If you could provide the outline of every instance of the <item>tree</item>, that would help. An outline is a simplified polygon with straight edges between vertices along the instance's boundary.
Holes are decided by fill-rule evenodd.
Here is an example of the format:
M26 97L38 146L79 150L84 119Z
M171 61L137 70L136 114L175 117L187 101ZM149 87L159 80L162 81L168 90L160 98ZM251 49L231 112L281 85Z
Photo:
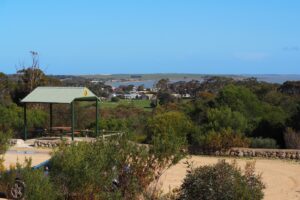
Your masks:
M296 111L287 121L287 125L290 127L291 127L297 131L300 131L300 106L299 104Z
M7 104L11 103L10 90L12 89L12 85L11 81L9 81L8 77L3 73L0 72L0 103L4 104L8 105Z
M160 79L156 84L156 88L159 90L163 91L167 91L169 87L169 79Z
M280 86L278 90L283 93L291 95L300 95L300 81L286 81L288 82L284 82L283 85Z
M18 86L18 87L14 93L14 99L15 103L17 103L34 89L39 86L42 86L47 84L47 78L43 71L40 69L39 62L39 57L37 52L31 51L32 62L31 66L27 67L23 66L22 69L18 70L17 73L19 77Z
M254 118L263 115L264 112L261 103L255 94L248 89L244 87L240 86L228 85L221 90L217 97L217 103L222 106L226 106L230 107L233 111L237 111L241 113L248 118Z
M193 125L189 118L180 112L172 111L169 112L158 114L148 121L147 125L148 135L148 142L151 144L155 144L161 149L156 150L160 152L171 153L179 152L186 147L187 143L187 135L191 134L193 130ZM162 144L158 145L157 144Z
M31 51L32 61L32 62L31 66L26 68L26 67L23 66L23 69L17 71L17 72L20 76L22 82L24 86L25 91L29 92L31 91L38 86L47 84L46 83L46 77L44 73L40 68L39 63L39 57L37 52Z
M207 124L205 128L209 130L213 130L218 131L225 128L230 128L238 132L242 132L242 133L246 130L247 126L247 119L240 113L236 111L232 111L231 108L227 107L222 107L218 108L213 108L208 110L207 113Z
M166 104L175 102L175 97L170 94L169 92L165 91L159 91L157 95L158 101L160 105L166 105Z
M144 85L139 85L137 89L139 91L144 91L145 87L144 89Z

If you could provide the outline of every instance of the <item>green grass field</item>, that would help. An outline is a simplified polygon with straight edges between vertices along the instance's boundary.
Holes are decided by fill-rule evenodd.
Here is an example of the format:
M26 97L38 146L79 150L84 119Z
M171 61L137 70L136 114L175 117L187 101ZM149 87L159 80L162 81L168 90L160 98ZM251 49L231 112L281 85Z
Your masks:
M100 108L113 108L118 106L119 105L133 105L139 108L149 111L153 110L152 109L150 106L150 100L128 100L122 99L118 102L104 101L103 100L100 104Z

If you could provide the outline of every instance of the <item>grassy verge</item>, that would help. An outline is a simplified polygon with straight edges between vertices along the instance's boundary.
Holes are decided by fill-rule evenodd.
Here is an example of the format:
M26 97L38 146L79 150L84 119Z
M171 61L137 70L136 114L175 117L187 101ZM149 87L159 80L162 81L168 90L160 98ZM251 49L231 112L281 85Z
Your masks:
M147 111L151 111L153 109L150 106L150 100L126 100L122 99L118 102L104 101L103 100L100 104L100 107L103 108L114 108L118 106L119 105L133 105L139 108L143 109Z

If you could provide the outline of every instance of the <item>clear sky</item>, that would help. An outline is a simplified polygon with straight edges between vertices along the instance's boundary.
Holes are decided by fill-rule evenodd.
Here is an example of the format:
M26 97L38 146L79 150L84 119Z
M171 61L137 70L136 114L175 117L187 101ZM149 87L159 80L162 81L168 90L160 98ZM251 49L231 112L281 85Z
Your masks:
M170 72L181 73L252 74L300 74L300 0L295 0L0 0L0 71L7 73L14 73L21 64L30 65L30 56L29 51L33 50L40 53L40 66L49 74L99 74L122 73L163 73Z

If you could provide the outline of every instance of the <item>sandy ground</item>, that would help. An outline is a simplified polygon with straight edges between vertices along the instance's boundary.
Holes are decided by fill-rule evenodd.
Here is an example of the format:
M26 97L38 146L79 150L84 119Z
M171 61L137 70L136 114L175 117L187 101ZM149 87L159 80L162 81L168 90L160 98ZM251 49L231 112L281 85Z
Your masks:
M290 161L259 159L237 159L238 164L243 168L247 161L256 161L256 173L262 173L263 182L266 184L265 195L265 200L300 200L300 163ZM24 162L25 158L31 158L33 166L38 164L50 158L50 150L45 149L25 148L11 148L5 155L5 166L8 167L15 164L18 160L20 163ZM180 186L186 174L186 168L185 159L176 165L167 170L160 179L159 187L160 185L164 192L168 192L172 189ZM187 160L192 161L195 167L203 165L210 165L216 163L221 158L201 156L193 156ZM233 159L226 158L226 159L230 163Z
M6 168L9 168L10 165L14 165L18 162L23 164L26 158L31 158L32 160L32 166L34 166L43 162L49 159L50 157L50 150L43 149L39 149L29 148L31 149L25 148L10 148L4 156L5 161L4 164Z
M264 200L300 200L300 163L289 161L276 160L256 159L256 172L262 173L262 179L266 186L266 188L264 192L265 196ZM160 179L160 183L159 184L162 188L164 192L168 192L173 189L180 186L185 176L186 172L186 164L183 163L187 160L185 160L167 170ZM197 156L192 156L188 160L193 162L195 167L203 165L210 165L216 163L220 158L213 157ZM239 166L244 167L247 161L255 161L248 159L238 159L237 161ZM229 163L233 159L226 159Z
M45 161L50 158L50 155L46 153L38 154L22 154L22 155L14 153L7 153L5 156L5 162L4 164L6 168L9 168L10 165L15 166L16 162L18 161L20 163L24 163L26 157L27 158L31 158L32 160L32 166L38 165L39 164Z

